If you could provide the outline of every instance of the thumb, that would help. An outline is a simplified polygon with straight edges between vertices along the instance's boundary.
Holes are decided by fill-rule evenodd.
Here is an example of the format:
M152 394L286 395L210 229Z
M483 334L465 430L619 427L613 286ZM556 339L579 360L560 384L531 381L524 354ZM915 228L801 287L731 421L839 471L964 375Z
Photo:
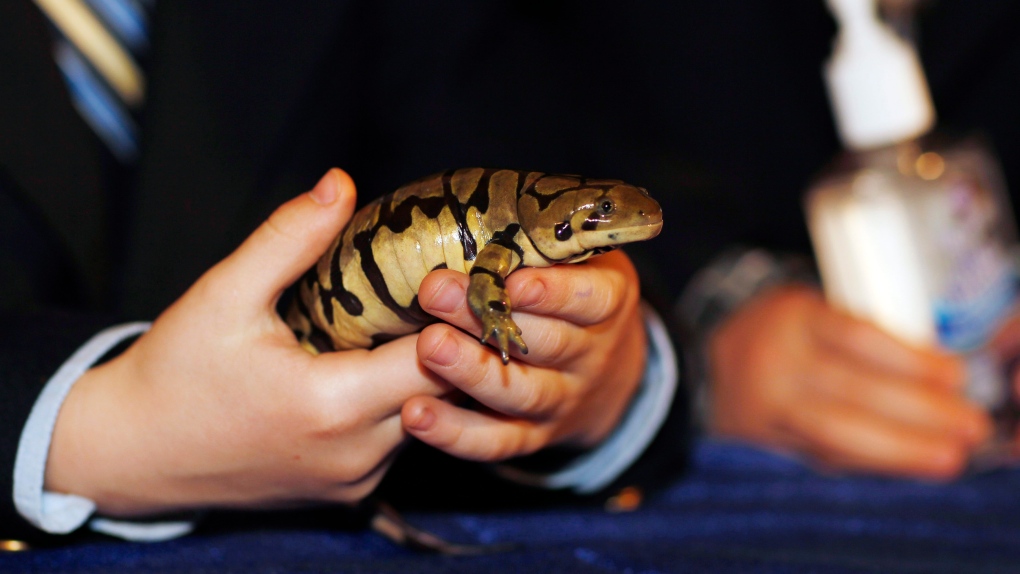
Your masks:
M229 256L221 262L219 272L228 274L234 284L243 287L234 291L235 297L243 300L236 303L254 305L273 305L284 290L316 263L350 219L354 209L356 194L354 183L347 173L336 167L327 172L312 190L289 201L278 208Z

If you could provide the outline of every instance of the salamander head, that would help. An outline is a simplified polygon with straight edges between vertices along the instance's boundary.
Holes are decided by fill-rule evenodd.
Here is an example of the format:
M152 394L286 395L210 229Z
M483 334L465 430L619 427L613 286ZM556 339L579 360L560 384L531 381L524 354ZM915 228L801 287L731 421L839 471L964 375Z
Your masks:
M657 236L662 226L662 213L659 204L649 196L646 190L617 180L595 180L570 176L548 175L540 178L522 192L518 202L518 215L523 229L537 250L552 261L577 261L631 242L650 239Z

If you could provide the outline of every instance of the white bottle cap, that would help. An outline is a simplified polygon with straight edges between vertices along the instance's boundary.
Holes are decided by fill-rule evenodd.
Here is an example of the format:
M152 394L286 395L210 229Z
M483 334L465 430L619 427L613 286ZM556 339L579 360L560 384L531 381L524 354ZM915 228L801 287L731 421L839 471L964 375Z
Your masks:
M835 43L832 57L826 64L824 73L839 134L846 147L859 150L884 146L916 137L928 131L934 125L935 115L923 70L913 47L877 18L874 0L826 0L841 28Z

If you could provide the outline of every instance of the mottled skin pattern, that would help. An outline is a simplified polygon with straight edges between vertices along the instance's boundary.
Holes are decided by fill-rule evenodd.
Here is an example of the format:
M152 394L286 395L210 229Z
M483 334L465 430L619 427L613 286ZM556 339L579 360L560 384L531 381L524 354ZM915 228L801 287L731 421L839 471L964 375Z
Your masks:
M662 223L661 207L643 189L615 180L604 180L512 170L472 168L443 172L408 184L360 209L316 265L299 283L299 294L286 319L306 349L314 353L372 346L417 331L435 319L423 311L416 298L424 276L434 269L447 268L471 274L467 297L470 308L483 324L482 343L493 337L504 363L508 363L511 340L524 354L528 350L514 321L505 287L506 275L523 266L542 267L579 261L629 242L650 239L659 233Z

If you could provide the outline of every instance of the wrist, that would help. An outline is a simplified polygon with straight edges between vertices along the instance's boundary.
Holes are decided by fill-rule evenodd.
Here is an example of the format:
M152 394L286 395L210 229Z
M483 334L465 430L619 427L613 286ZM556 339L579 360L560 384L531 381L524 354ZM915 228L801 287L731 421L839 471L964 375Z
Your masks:
M37 397L20 435L14 469L13 496L16 509L26 520L45 532L60 534L70 532L83 524L96 508L91 500L77 495L45 491L46 472L56 424L68 396L85 372L108 356L114 353L122 342L129 340L148 329L148 323L130 323L108 328L96 334L72 354L49 379Z
M146 408L154 402L139 393L144 387L135 383L132 348L115 359L86 371L70 391L61 409L55 425L46 466L45 491L83 496L94 503L98 514L113 517L129 517L150 516L184 509L185 505L175 503L180 497L170 474L161 471L168 454L154 431L157 409Z
M44 487L46 491L81 496L93 501L102 513L126 507L123 501L115 501L116 497L113 493L123 493L118 476L118 469L131 457L110 454L118 451L123 441L139 436L137 432L122 432L123 427L118 418L131 412L128 407L137 409L138 405L125 404L122 408L116 404L118 381L122 376L124 360L123 356L85 372L71 389L61 408L55 424L46 465Z
M724 252L697 273L685 288L675 307L675 312L682 330L682 344L688 370L687 384L693 410L693 419L703 430L712 427L713 412L711 394L712 374L709 361L711 343L718 328L749 302L767 291L785 284L799 283L812 284L817 282L808 259L794 255L778 255L761 248L747 248L737 247Z
M170 512L172 508L136 493L143 492L164 496L168 493L167 485L155 484L136 473L127 471L124 462L139 459L119 450L125 439L139 436L127 430L130 423L115 421L109 416L118 412L137 412L138 402L110 400L120 394L113 390L126 381L127 360L118 358L87 371L79 378L66 397L55 425L45 472L45 496L75 499L79 497L90 502L96 515L88 523L91 530L127 540L142 541L160 541L186 535L193 530L197 516L161 516L157 521L150 518ZM132 517L151 517L138 522L119 520ZM66 493L70 497L52 493ZM141 468L153 468L143 464Z

